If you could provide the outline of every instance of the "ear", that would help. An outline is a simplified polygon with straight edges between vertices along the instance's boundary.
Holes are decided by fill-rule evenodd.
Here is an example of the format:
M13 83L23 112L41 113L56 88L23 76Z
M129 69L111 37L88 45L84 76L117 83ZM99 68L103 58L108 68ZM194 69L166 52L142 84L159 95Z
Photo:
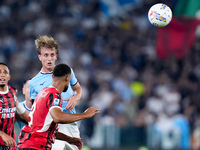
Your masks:
M41 62L41 55L38 54L38 57Z
M22 91L22 92L25 96L25 88L23 86Z
M70 81L70 75L66 75L65 80L66 82Z
M9 75L8 82L11 78L11 75Z

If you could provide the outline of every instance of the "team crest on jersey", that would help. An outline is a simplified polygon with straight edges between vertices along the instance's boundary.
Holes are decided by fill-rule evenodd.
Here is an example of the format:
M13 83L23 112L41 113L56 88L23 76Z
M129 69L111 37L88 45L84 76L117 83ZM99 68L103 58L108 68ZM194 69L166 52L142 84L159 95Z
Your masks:
M58 107L60 100L56 98L55 98L53 102L53 105L57 105Z

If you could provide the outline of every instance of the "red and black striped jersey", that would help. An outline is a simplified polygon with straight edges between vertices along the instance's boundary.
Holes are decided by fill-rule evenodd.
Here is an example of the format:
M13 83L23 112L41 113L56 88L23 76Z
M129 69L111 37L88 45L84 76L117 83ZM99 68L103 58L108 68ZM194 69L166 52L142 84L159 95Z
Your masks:
M0 123L0 131L2 131L9 135L15 139L14 124L15 120L16 106L16 93L15 88L14 88L9 85L8 86L7 91L0 91ZM0 136L0 145L5 145L5 143Z
M58 124L54 122L53 123L53 119L50 114L50 110L54 107L58 107L62 110L62 98L61 94L57 91L57 89L51 86L52 87L47 87L42 89L39 93L34 102L30 113L29 114L29 121L28 125L25 125L22 129L19 136L18 148L24 148L41 149L50 150L51 148L52 143L54 143L55 137L55 135L58 129Z

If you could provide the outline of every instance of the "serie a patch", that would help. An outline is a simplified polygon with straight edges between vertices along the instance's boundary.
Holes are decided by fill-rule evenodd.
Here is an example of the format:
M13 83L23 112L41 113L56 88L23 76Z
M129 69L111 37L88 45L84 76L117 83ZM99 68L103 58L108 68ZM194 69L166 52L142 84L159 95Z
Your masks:
M53 105L57 105L58 107L60 100L60 99L55 98L53 102Z

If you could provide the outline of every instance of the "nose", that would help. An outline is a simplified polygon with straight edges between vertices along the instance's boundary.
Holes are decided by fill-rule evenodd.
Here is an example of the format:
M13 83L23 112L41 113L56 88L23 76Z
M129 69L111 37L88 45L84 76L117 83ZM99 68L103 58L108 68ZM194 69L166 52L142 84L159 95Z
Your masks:
M52 56L50 55L49 54L47 59L49 60L52 60Z
M5 76L5 75L1 73L0 76L2 78L6 77Z
M3 77L6 75L1 71L0 72L0 76Z

